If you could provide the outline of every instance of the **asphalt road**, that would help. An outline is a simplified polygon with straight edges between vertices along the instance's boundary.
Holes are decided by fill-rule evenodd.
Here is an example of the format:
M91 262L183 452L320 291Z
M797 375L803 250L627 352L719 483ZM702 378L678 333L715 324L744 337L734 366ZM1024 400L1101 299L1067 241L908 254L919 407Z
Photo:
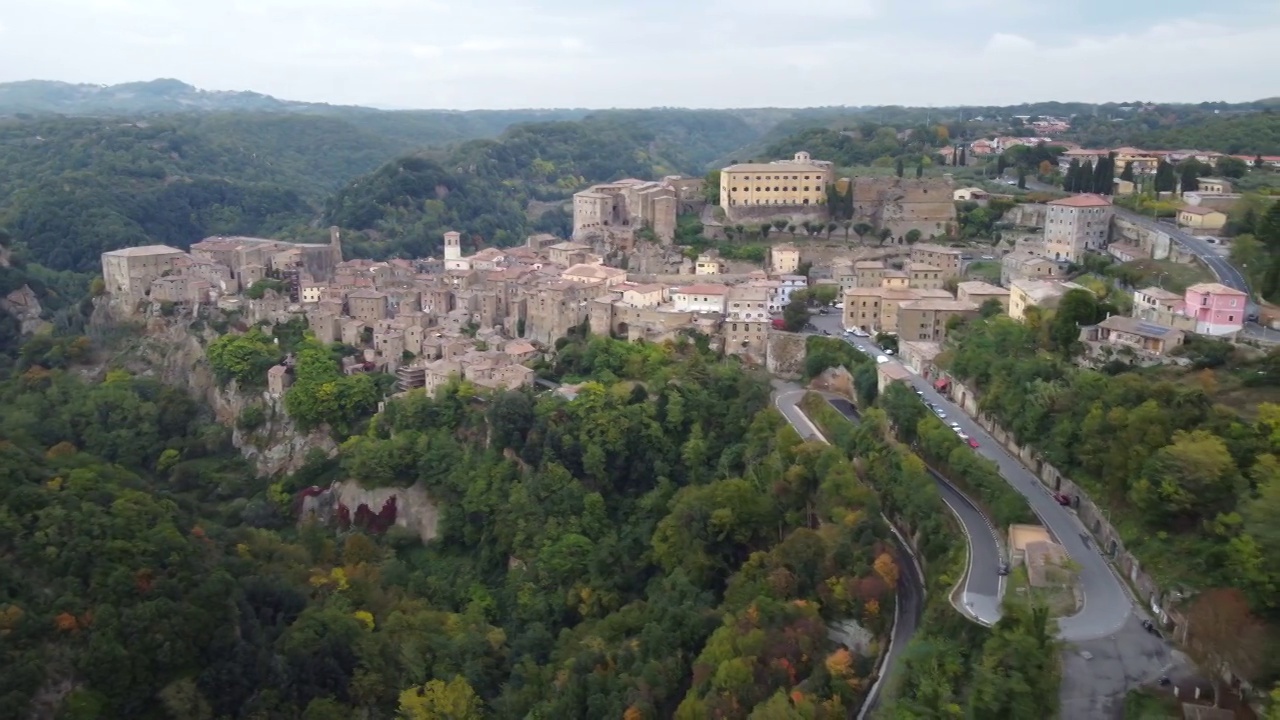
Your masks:
M1114 210L1116 215L1139 225L1166 233L1177 244L1192 253L1212 271L1221 284L1252 295L1246 278L1242 272L1221 255L1218 248L1170 223L1160 222L1153 218L1116 206ZM1243 331L1244 335L1273 342L1280 342L1280 332L1257 323L1247 322ZM1032 180L1026 179L1028 189L1046 191L1061 191L1061 189ZM1253 315L1259 312L1259 306L1251 300L1247 305L1247 313Z
M996 532L984 515L971 500L930 468L931 474L944 501L960 522L969 548L967 569L962 588L962 602L969 615L983 624L991 625L1000 619L1000 606L1004 588L1004 580L998 572L1003 556ZM859 417L853 405L847 399L827 397L828 402L851 421L858 422Z
M1048 489L1018 460L1005 451L984 429L921 378L915 381L915 387L923 392L925 399L944 409L948 422L957 422L965 433L979 442L980 446L975 451L996 463L1006 481L1027 498L1032 509L1080 568L1079 578L1084 605L1076 615L1059 619L1059 636L1070 642L1104 637L1116 632L1126 621L1131 612L1132 601L1125 588L1092 542L1083 526L1072 512L1057 503ZM834 335L842 334L840 315L813 315L813 325ZM880 354L870 338L850 338L855 346L873 356ZM980 577L984 568L974 567ZM980 533L970 532L970 537L975 538ZM988 572L995 573L994 563ZM898 363L896 357L888 361Z
M925 597L924 581L920 574L916 560L908 552L904 541L895 528L894 533L899 541L895 546L895 556L900 572L896 589L895 618L892 640L884 658L879 677L874 684L858 716L860 720L878 705L883 689L892 686L893 677L899 670L898 660L915 633L923 614ZM801 437L808 440L828 441L796 405L807 391L792 383L775 379L775 405ZM829 403L833 396L827 396Z

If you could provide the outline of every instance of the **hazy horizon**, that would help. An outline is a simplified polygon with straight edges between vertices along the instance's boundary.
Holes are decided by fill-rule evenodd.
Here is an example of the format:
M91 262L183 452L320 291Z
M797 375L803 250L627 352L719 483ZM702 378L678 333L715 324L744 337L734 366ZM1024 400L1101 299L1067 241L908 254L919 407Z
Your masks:
M1077 102L1245 102L1277 94L1265 68L1280 64L1280 4L1251 0L1220 0L1211 6L1186 0L1113 2L1089 0L1063 7L1038 0L919 0L908 7L885 0L688 0L654 0L646 6L601 6L577 0L498 0L233 0L209 5L166 0L46 0L0 8L0 82L44 77L74 83L107 85L169 76L208 90L250 90L283 99L388 109L634 108L679 107L714 109L774 107L902 106L927 107L1010 105L1064 98Z

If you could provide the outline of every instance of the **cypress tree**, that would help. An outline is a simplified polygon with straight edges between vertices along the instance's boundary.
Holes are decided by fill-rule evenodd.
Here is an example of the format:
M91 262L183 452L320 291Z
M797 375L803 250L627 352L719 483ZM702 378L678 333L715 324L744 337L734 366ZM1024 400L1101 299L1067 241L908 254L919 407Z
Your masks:
M1081 167L1079 177L1077 183L1077 192L1092 192L1094 187L1095 165L1095 161L1090 161Z
M902 178L904 173L904 165L903 161L901 157L899 157L896 162L895 168L897 177Z
M921 159L918 163L916 167L915 175L917 179L921 178L924 170L923 159Z
M958 165L965 166L967 163L967 149L963 144L960 148ZM1259 158L1260 161L1260 155Z
M1080 171L1081 167L1078 159L1073 158L1070 162L1064 181L1064 190L1068 192L1079 192L1080 182Z

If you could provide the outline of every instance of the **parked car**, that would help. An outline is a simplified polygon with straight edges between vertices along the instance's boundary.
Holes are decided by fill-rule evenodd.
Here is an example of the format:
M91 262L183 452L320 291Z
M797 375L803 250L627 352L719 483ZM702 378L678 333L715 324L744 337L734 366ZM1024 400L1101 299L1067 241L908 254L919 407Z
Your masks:
M828 336L832 335L830 334L832 333L828 330L824 329L821 331L823 335Z
M1002 561L999 565L998 570L998 576L1007 576L1010 570L1009 565L1007 562Z
M967 440L967 444L972 448L976 449L980 447L980 443L975 439L970 436Z
M823 315L827 315L829 311L828 310L828 309L824 307L818 309L818 314Z
M1055 500L1059 505L1066 506L1071 506L1071 498L1064 493L1058 492L1054 492L1053 496Z
M945 419L947 416L945 412L942 408L935 406L934 405L931 409L936 416L940 419Z
M889 362L889 358L884 355L877 355L876 360L877 364L881 364Z

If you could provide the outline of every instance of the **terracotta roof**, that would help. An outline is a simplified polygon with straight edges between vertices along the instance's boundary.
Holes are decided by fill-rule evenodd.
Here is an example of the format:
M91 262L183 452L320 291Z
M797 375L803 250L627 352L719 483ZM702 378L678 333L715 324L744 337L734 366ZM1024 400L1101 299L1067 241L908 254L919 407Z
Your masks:
M1111 201L1102 196L1090 193L1086 193L1057 200L1048 203L1048 205L1067 207L1097 207L1112 206Z
M1200 283L1187 288L1187 292L1195 292L1205 294L1221 294L1245 296L1246 293L1216 282L1211 282L1207 283Z

